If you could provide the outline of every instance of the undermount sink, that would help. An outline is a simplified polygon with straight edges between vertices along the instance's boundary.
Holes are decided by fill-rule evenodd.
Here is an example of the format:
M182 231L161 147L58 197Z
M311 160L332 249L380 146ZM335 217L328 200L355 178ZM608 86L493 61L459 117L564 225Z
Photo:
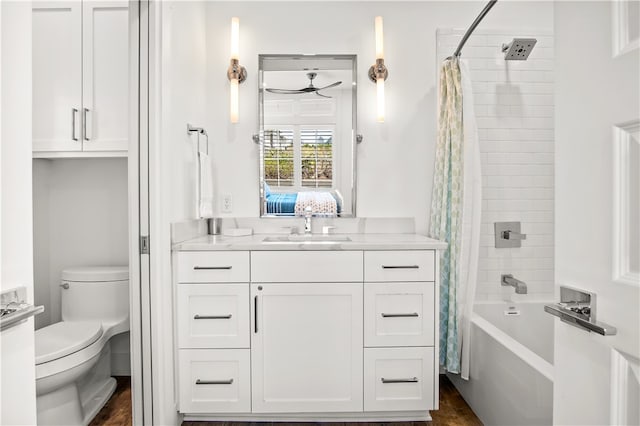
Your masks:
M315 235L307 235L293 234L291 235L265 237L263 240L264 243L291 243L314 244L333 244L351 241L350 237L343 235L327 235L323 234Z

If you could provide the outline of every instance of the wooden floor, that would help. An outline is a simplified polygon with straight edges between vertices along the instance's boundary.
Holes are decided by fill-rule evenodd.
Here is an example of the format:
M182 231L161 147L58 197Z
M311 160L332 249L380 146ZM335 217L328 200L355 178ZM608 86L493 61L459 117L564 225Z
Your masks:
M430 425L439 426L482 426L482 424L446 376L440 375L440 409L431 413L433 421L429 422L379 423L335 423L331 426L424 426ZM114 394L106 405L99 413L90 424L90 426L125 426L132 425L130 377L117 377L118 386ZM275 422L263 423L221 422L183 422L181 426L244 426L257 425L264 426L279 425ZM295 424L291 423L285 423L286 426L310 426L314 423Z

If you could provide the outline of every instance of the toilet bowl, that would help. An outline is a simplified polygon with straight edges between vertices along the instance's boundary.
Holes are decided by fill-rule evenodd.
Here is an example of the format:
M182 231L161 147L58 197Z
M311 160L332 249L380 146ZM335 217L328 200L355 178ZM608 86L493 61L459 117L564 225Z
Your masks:
M35 334L36 366L37 421L39 425L87 425L108 400L115 390L116 382L111 376L110 351L110 337L129 330L129 284L127 267L83 267L66 269L62 272L61 291L61 311L62 321L37 330Z

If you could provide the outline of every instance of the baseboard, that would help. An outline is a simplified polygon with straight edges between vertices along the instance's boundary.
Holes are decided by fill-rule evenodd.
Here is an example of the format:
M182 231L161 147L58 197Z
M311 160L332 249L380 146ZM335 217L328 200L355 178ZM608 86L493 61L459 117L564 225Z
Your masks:
M269 413L259 414L255 413L239 414L210 414L194 415L184 414L184 421L218 421L231 422L235 421L252 422L333 422L401 422L424 421L432 421L429 411L407 411L405 412L367 412L345 413Z

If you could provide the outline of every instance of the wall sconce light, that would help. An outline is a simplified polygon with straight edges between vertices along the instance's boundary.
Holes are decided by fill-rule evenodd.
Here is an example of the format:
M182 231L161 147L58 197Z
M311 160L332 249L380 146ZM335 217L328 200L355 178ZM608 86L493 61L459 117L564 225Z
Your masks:
M377 90L377 122L384 122L385 112L385 105L384 82L388 77L388 71L384 63L383 30L383 25L382 16L375 17L376 58L375 64L370 67L368 75L370 80L376 84Z
M247 76L246 68L239 64L239 20L237 17L233 17L231 23L231 54L230 65L227 71L227 76L230 82L230 123L237 123L239 115L239 84L245 81Z

